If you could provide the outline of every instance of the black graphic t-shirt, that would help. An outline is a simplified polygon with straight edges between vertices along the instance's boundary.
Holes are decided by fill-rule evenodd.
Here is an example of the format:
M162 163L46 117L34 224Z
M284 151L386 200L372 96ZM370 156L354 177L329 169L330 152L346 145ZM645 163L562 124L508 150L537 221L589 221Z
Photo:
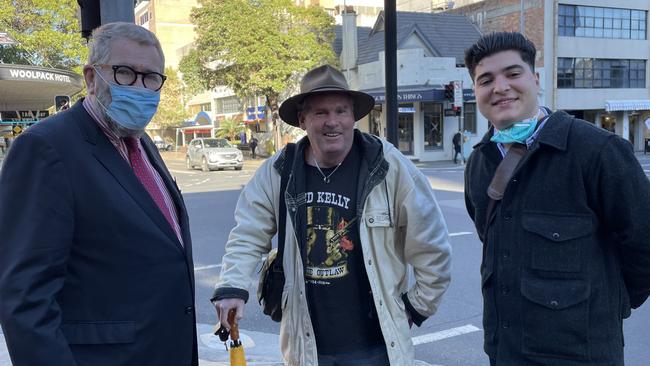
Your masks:
M307 256L305 275L308 303L316 338L317 347L320 354L330 354L371 348L384 344L376 313L366 272L364 267L362 250L360 246L356 207L357 178L360 161L360 153L354 147L338 169L334 171L335 167L321 170L330 182L326 183L324 178L317 168L306 164L306 221L307 232L305 245Z

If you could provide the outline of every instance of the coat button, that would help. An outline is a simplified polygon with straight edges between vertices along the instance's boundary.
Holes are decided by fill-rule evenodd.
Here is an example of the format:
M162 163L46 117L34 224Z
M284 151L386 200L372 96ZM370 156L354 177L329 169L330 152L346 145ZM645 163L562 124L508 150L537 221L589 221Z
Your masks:
M368 265L372 265L372 260L368 260Z
M502 321L501 324L502 328L507 329L509 328L509 323L506 319L506 321Z
M374 223L374 218L369 218L368 222L369 220L369 223Z
M551 300L550 303L550 304L552 307L556 307L559 306L559 302L555 300Z
M184 310L186 315L192 315L194 310L195 309L191 306L186 306Z
M560 238L560 234L556 232L552 234L552 236L554 240L558 240Z
M504 250L503 252L502 250L502 258L504 259L508 259L510 256L510 252L508 250Z
M507 295L509 292L509 288L506 286L502 286L501 289L501 291L503 295Z
M395 345L395 343L393 340L390 345L392 347L396 346Z

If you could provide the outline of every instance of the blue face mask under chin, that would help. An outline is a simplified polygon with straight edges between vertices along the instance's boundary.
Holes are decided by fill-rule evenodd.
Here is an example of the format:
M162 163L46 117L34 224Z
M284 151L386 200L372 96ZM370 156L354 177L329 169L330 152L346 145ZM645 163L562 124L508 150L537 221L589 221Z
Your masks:
M502 130L497 130L496 127L494 133L490 140L494 142L506 144L511 143L516 143L525 144L527 139L532 136L538 123L539 111L534 117L517 122L516 122L509 127Z
M137 87L120 85L107 82L96 69L96 74L110 87L111 103L106 107L97 99L99 103L106 111L108 117L120 126L132 130L143 131L156 112L160 99L160 94L159 92Z

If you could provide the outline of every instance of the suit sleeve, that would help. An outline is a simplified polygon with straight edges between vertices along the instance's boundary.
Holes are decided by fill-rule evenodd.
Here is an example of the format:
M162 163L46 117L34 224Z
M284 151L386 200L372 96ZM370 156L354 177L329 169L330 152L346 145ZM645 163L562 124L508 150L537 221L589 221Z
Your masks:
M451 254L451 248L446 223L433 192L426 177L418 171L414 171L412 176L413 182L412 186L399 202L399 227L404 233L404 247L406 259L413 268L415 283L402 298L413 322L419 326L425 320L436 312L443 295L450 284Z
M72 245L74 224L72 191L62 163L56 150L52 148L44 138L28 131L18 138L12 146L4 162L0 175L0 297L0 319L11 358L14 365L75 365L71 350L60 328L61 320L61 310L57 301L57 295L64 285L66 266Z
M619 253L621 270L632 308L636 308L642 305L650 294L650 183L634 155L631 144L616 136L612 136L605 145L598 160L599 187L598 197L601 207L600 219L605 227L605 232L616 245Z

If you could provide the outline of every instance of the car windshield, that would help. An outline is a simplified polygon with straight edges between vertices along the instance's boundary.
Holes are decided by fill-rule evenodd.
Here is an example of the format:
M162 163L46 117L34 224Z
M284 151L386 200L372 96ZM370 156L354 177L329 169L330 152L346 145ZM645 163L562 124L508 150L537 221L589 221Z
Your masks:
M223 139L205 139L204 142L204 146L207 148L225 148L232 147L228 142L227 140Z

